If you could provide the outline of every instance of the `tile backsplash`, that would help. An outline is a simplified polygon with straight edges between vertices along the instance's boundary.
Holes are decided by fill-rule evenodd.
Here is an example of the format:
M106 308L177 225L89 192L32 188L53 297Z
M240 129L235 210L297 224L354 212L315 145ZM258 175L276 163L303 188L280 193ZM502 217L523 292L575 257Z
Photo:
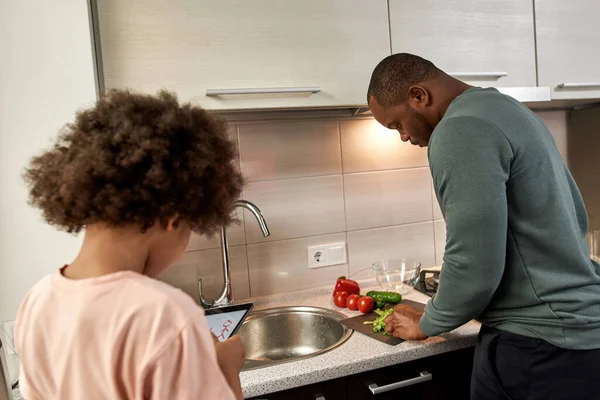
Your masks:
M370 277L372 263L383 258L411 258L420 260L424 267L441 265L445 242L445 225L433 191L426 150L402 142L396 132L386 129L370 118L341 119L323 118L279 121L239 122L231 125L231 136L237 143L239 151L239 166L247 181L243 198L256 204L260 208L271 231L271 237L263 237L253 216L246 211L236 210L241 223L228 228L233 289L236 300L257 296L303 289L330 284L341 274L359 279ZM163 275L161 279L185 291L198 301L198 279L202 278L204 297L215 298L221 288L223 279L218 237L208 238L194 235L191 239L188 250L179 262ZM314 269L308 269L307 246L347 242L348 264ZM566 113L557 111L538 114L544 119L555 136L562 153L566 157L565 135Z
M394 170L360 173L344 174L344 181L347 229L350 231L433 220L433 215L430 176L429 168Z
M268 181L252 182L248 184L244 193L244 198L256 204L262 211L271 232L270 237L264 238L258 226L252 219L251 213L244 211L246 223L245 227L248 244L305 237L342 232L346 230L344 207L343 179L341 175L325 176Z

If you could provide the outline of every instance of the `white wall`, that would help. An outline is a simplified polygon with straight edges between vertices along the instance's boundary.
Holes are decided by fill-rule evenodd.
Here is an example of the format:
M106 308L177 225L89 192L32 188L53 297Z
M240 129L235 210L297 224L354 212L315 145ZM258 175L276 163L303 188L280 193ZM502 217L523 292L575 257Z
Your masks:
M567 164L570 162L569 155L569 151L567 137L568 139L567 118L567 111L561 110L555 110L551 111L539 111L535 113L542 119L549 129L556 143L558 150Z
M30 287L41 278L71 260L78 248L79 239L55 230L44 223L38 212L27 205L27 193L21 175L30 158L49 146L51 140L65 123L72 120L76 110L93 102L96 98L87 5L85 0L0 0L0 185L2 192L0 199L0 322L14 318L20 302Z

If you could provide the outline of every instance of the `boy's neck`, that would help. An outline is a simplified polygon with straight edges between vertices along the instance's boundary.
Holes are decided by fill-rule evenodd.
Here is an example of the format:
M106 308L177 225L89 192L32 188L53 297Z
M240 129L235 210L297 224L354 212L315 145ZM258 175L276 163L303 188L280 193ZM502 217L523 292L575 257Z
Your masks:
M70 279L83 279L96 277L122 271L131 271L143 273L149 256L150 244L152 235L141 233L138 227L113 228L103 226L90 225L86 230L82 246L74 261L63 270L63 275Z

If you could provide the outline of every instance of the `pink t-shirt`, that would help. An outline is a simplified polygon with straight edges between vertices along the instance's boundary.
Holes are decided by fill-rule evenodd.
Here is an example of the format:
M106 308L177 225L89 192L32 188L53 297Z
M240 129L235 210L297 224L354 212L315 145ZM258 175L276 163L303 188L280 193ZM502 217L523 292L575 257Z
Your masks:
M27 400L48 399L140 399L204 399L215 400L235 398L217 364L215 349L203 311L187 294L164 283L131 271L124 271L95 278L76 280L67 279L59 272L45 278L33 287L24 300L19 311L15 331L16 346L21 359L20 382L21 393Z

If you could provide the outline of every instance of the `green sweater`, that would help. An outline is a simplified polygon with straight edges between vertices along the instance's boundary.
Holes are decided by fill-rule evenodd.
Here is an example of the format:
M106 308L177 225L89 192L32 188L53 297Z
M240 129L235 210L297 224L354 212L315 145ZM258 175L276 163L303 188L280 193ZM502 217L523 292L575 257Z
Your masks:
M471 88L455 99L432 134L428 151L435 191L447 225L447 239L438 292L426 307L419 326L423 332L430 336L449 331L475 318L485 324L509 332L542 339L562 348L573 349L600 348L600 265L591 260L585 238L587 227L587 215L581 195L546 126L535 114L519 102L492 89Z

